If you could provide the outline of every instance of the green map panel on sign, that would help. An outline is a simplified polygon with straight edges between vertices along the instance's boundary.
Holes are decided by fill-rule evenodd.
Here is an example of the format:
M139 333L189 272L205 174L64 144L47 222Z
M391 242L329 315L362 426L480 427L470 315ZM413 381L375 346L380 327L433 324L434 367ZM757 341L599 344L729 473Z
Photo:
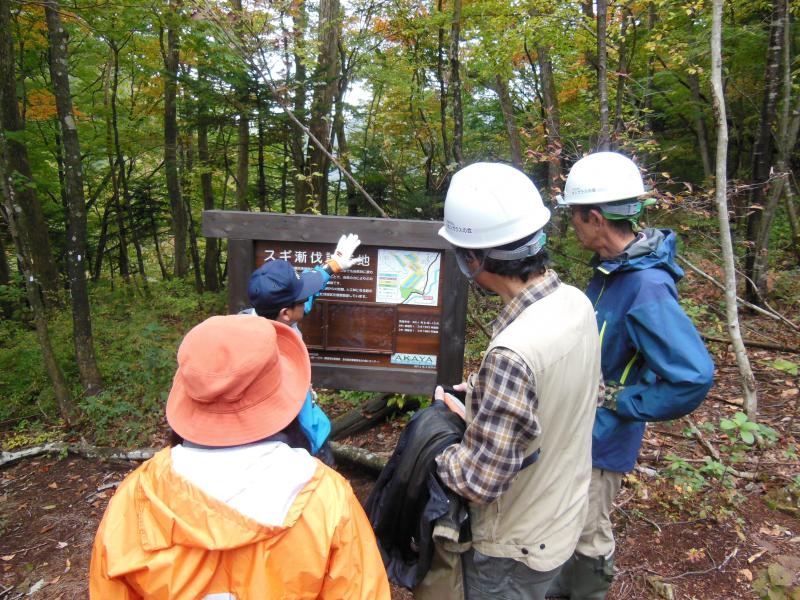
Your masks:
M427 252L391 249L380 249L378 253L376 302L383 303L429 306L438 306L438 294L441 260L441 254L437 252Z

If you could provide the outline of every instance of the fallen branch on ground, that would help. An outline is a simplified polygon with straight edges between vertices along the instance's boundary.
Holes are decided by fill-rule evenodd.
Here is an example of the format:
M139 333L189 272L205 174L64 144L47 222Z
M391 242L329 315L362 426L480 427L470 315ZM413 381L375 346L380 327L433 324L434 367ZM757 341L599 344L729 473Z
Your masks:
M337 461L349 463L365 469L374 474L379 474L386 465L387 459L381 457L363 448L359 448L335 442L330 442L330 446Z
M127 460L138 461L150 459L159 449L148 448L123 451L113 448L107 448L91 446L87 444L70 444L63 442L52 442L43 445L24 449L16 452L0 452L0 468L22 459L47 454L60 454L64 452L90 458L99 458L109 460Z
M787 318L773 309L767 310L736 296L736 301L752 310L775 320L781 321L796 331L800 331L800 326L791 321ZM697 267L683 257L679 255L675 257L694 272L703 277L720 289L725 290L725 286L714 278Z
M117 449L91 446L87 444L70 444L62 442L53 442L39 446L28 448L15 452L0 452L0 468L23 459L48 454L60 454L64 452L81 456L85 458L98 458L110 460L142 461L150 458L160 449L150 448L137 449L126 451L121 451ZM338 461L350 463L363 468L374 474L380 473L385 465L387 460L365 449L332 442L331 447L335 457ZM116 482L105 486L110 487L116 486Z
M633 520L630 514L626 511L619 505L614 504L613 509L617 511L621 514L628 520L632 522ZM637 517L643 520L652 525L659 533L662 531L660 526L655 522L641 514Z
M704 575L714 571L722 571L731 559L735 557L738 553L739 547L735 547L731 553L726 556L722 563L708 569L700 571L690 571L672 576L661 576L663 580L671 580L694 575ZM709 555L709 558L713 561Z
M356 407L332 420L330 438L332 440L348 437L369 428L382 421L395 412L414 410L420 406L416 400L407 399L401 408L398 404L388 402L394 394L386 393L380 393Z
M795 354L800 354L800 348L791 347L767 342L762 342L746 339L742 339L744 345L749 347L766 349ZM718 343L731 344L730 339L713 336L704 333L700 333L701 337L705 340Z

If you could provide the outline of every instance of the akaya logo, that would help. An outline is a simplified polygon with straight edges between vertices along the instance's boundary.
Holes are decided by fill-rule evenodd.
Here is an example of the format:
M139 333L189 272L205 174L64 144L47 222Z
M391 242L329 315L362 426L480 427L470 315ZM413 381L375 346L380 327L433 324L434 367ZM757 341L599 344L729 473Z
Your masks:
M419 366L432 367L436 367L436 356L434 355L413 354L403 353L396 353L391 356L391 363L394 364Z

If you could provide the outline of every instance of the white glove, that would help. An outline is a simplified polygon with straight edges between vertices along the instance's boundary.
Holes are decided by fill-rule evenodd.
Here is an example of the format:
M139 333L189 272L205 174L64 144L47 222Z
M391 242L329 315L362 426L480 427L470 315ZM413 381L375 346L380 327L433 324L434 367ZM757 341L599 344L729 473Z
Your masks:
M335 251L331 258L327 262L331 267L334 273L347 269L360 262L360 258L353 258L353 254L356 249L361 243L357 234L347 234L341 236L338 243Z

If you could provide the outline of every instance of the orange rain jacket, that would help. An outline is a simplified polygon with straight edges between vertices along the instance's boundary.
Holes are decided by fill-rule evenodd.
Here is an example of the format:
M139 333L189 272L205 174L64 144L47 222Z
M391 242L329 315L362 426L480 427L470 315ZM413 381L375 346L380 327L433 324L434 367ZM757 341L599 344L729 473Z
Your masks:
M108 507L95 538L90 570L90 596L91 600L176 599L240 600L294 598L387 600L391 597L388 582L369 522L345 478L319 462L316 472L295 498L282 526L264 526L208 495L173 471L169 449L163 450L124 479Z

